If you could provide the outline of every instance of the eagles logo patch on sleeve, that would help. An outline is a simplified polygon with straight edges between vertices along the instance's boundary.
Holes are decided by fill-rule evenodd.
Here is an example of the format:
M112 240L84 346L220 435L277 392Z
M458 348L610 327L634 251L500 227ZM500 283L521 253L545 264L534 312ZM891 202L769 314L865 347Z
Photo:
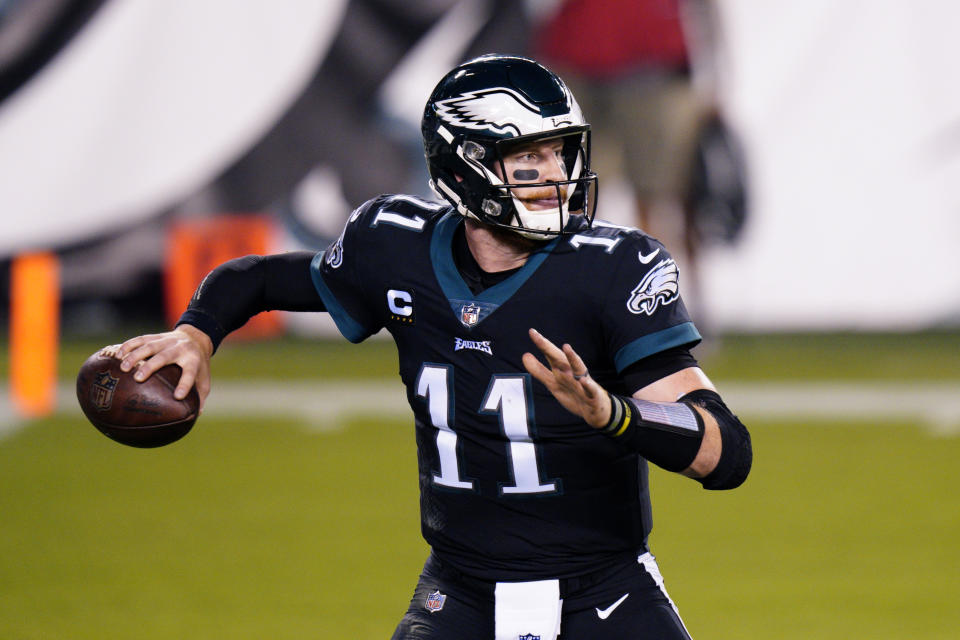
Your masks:
M631 296L627 303L628 310L635 315L644 314L652 316L659 306L670 304L679 297L679 271L673 259L659 261L631 292Z

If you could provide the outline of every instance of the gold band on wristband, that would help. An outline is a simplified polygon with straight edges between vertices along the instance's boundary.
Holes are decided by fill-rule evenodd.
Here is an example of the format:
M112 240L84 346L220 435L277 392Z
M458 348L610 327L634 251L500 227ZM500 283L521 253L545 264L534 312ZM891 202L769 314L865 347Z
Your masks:
M619 429L614 435L614 437L620 437L627 429L631 421L632 416L629 403L625 402L621 400L622 405L623 403L624 415L622 425Z
M615 437L623 435L629 425L632 414L628 403L622 398L613 394L608 394L611 402L611 414L610 421L601 431L605 434Z

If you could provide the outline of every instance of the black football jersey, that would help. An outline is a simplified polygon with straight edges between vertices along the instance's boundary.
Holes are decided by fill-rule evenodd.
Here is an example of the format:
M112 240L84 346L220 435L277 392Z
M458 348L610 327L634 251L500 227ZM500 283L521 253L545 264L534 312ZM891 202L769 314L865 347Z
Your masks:
M340 238L312 260L311 275L325 306L348 341L358 342L386 327L397 343L400 373L415 417L423 536L440 558L467 574L491 580L530 580L579 575L643 551L651 525L646 462L562 407L522 366L523 353L538 353L527 333L532 326L557 345L568 343L580 354L596 381L612 392L624 393L617 374L635 361L672 347L696 344L700 338L679 296L677 266L662 244L635 229L596 223L591 227L574 215L565 234L543 245L511 276L478 294L471 293L454 264L451 242L463 218L449 207L407 196L380 196L352 213Z

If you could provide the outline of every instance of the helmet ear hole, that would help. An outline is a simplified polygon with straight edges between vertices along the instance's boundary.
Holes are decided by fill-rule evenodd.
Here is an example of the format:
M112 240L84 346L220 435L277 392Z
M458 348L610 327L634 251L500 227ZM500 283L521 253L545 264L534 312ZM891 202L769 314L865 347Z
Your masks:
M464 156L472 160L479 161L484 160L486 153L485 149L479 144L471 140L466 140L463 144L463 148Z
M502 207L500 203L490 199L483 199L482 206L483 212L492 218L498 218L502 212Z

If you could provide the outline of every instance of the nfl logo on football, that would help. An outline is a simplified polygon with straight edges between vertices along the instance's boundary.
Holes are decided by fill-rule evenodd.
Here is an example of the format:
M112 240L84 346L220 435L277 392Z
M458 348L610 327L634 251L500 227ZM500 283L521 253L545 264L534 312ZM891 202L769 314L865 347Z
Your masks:
M461 312L461 320L463 324L469 327L476 325L479 319L480 307L474 304L467 304L462 307Z
M446 596L438 591L436 591L428 595L425 603L425 607L428 611L433 612L440 611L443 607L445 602Z
M111 408L114 391L120 379L114 377L108 372L102 372L96 376L96 379L90 390L92 404L100 411L105 411Z

